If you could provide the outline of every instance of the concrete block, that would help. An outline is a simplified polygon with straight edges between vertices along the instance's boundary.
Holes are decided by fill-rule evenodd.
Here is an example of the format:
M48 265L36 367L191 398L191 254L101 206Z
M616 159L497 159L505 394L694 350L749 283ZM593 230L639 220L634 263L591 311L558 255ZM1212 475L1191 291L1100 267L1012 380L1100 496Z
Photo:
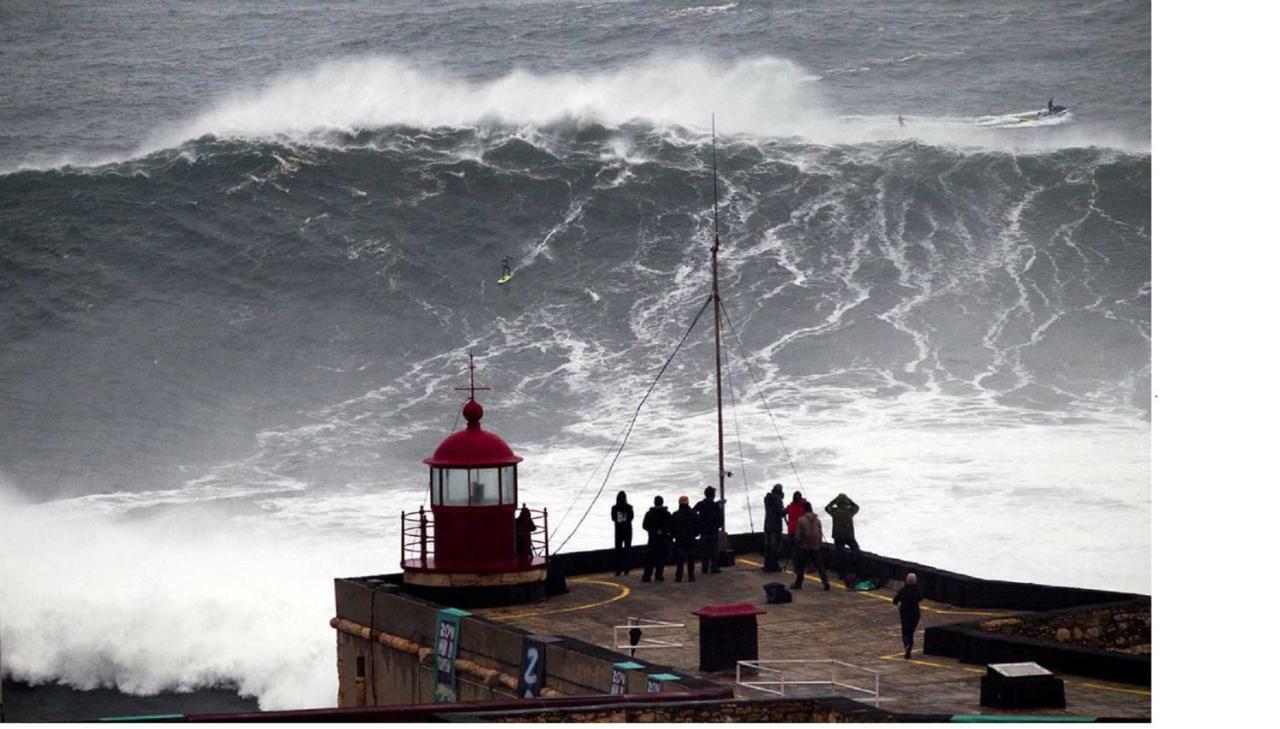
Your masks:
M350 579L335 579L335 610L337 616L365 625L370 625L370 587L361 581Z

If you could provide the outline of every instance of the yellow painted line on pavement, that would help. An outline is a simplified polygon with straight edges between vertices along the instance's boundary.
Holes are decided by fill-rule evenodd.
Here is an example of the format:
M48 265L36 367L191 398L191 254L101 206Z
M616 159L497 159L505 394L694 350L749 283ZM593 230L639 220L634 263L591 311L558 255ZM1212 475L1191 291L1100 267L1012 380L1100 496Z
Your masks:
M567 582L578 584L584 583L601 585L615 588L619 590L618 594L608 599L578 606L510 615L493 616L489 618L496 621L510 620L520 618L571 612L584 610L604 605L624 599L631 594L631 589L624 584L603 580L577 578Z
M917 659L906 660L900 653L896 653L878 657L882 660L887 660L896 661L913 665L920 665L945 669L954 667L943 664L935 663L927 660Z
M1151 697L1151 691L1147 690L1124 688L1119 687L1087 682L1078 682L1081 686L1117 692L1136 694Z

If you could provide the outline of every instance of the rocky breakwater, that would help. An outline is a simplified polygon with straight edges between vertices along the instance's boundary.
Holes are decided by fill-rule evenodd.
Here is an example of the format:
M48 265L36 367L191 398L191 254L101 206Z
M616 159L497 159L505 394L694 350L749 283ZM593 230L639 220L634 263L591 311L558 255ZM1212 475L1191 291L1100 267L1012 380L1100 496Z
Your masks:
M1151 607L1148 602L1031 616L1019 616L982 621L978 626L985 631L1010 636L1017 636L1102 650L1149 656L1151 651Z

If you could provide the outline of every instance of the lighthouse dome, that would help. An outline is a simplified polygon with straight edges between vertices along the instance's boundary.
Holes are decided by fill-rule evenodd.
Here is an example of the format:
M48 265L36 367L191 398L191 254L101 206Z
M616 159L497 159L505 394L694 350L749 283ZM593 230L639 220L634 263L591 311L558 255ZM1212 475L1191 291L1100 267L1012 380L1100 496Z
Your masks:
M465 429L456 432L447 437L440 443L431 457L423 461L429 465L439 467L490 467L516 464L524 459L516 455L501 437L480 427L480 421L483 415L483 408L474 399L468 401L462 410L468 424Z

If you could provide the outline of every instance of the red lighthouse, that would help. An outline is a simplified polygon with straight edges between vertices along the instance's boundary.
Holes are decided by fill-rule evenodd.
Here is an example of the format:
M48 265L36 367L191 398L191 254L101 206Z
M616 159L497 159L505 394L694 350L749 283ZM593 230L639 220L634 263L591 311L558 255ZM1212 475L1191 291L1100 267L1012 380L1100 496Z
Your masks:
M402 565L405 583L448 591L451 604L527 601L541 596L547 568L546 511L530 512L519 500L518 464L522 461L499 435L481 428L484 409L475 399L475 388L474 367L471 363L471 386L470 397L461 410L467 426L445 438L424 462L430 467L428 503L414 512L402 513Z

